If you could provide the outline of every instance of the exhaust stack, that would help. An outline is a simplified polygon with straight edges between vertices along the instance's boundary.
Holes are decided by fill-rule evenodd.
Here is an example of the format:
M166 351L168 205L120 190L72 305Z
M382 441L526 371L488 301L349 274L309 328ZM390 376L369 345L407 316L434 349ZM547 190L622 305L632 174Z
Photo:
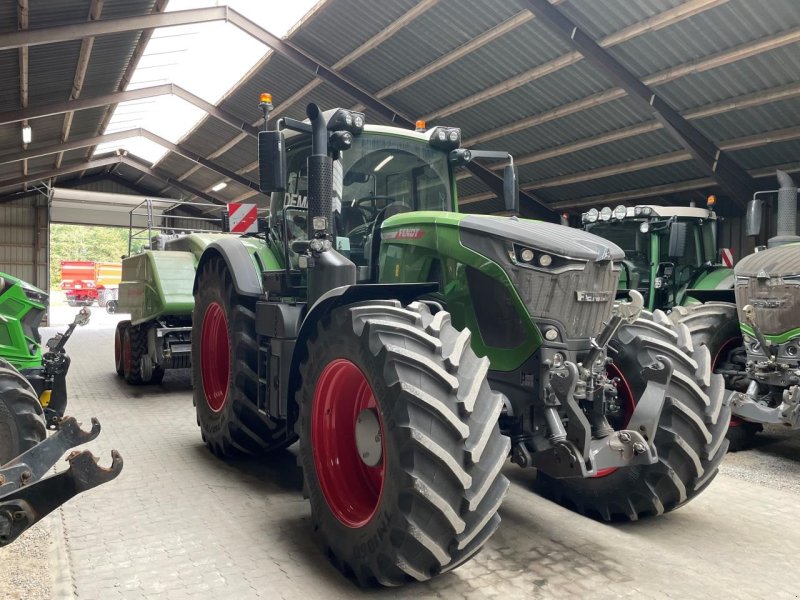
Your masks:
M797 234L797 207L798 189L793 180L785 171L777 170L777 176L780 186L778 193L777 224L777 235L768 240L768 247L774 247L796 242L800 242L800 238Z

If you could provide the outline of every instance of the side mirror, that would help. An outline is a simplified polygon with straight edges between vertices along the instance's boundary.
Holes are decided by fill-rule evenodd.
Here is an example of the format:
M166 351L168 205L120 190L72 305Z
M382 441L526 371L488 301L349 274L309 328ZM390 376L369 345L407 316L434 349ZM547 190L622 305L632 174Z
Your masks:
M669 239L668 256L671 258L680 258L684 256L686 247L688 227L688 222L673 221L670 226Z
M746 223L745 227L747 236L760 236L763 216L763 200L754 198L748 202L746 210Z
M519 189L517 175L516 171L512 165L508 165L504 168L503 175L503 191L505 210L519 215Z
M260 181L259 186L261 193L282 192L286 191L287 167L285 145L282 131L260 131L258 135L258 156Z

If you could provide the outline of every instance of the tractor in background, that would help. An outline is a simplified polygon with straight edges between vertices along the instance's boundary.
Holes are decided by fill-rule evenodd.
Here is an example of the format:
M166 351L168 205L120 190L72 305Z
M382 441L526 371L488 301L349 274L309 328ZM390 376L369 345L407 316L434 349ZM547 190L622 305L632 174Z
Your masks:
M218 456L265 455L299 441L299 455L315 531L327 557L361 584L399 585L409 580L425 580L460 566L481 549L500 523L498 509L509 484L500 471L509 455L522 467L535 467L550 496L578 511L603 520L632 519L665 513L685 504L709 485L726 451L729 408L722 400L723 378L710 374L708 349L692 345L688 330L660 313L643 311L643 295L631 289L631 302L614 301L623 252L617 245L591 234L543 222L457 213L456 169L478 160L503 160L503 186L487 178L513 214L519 211L513 160L507 153L462 149L459 129L439 126L416 131L366 125L363 113L307 106L307 120L280 119L275 130L268 130L271 97L263 95L265 130L258 135L261 190L272 195L269 228L257 235L215 239L200 255L194 287L192 363L197 418L205 444Z
M717 218L711 203L708 208L686 207L670 207L651 205L605 207L600 210L593 208L581 215L583 229L617 244L625 253L625 258L620 261L621 273L618 289L621 296L627 294L627 290L635 289L643 295L647 309L669 311L675 307L705 301L711 298L719 300L732 300L734 275L731 266L717 263Z
M798 188L787 173L778 170L779 191L757 193L748 205L746 224L747 234L753 236L761 234L764 197L778 195L777 235L769 239L767 249L761 249L740 261L734 268L736 305L743 341L734 351L733 368L718 371L728 378L736 378L741 382L731 399L732 412L740 422L737 428L742 446L750 445L754 435L762 429L764 423L783 425L792 429L800 429L800 237L797 230L797 204Z
M58 474L42 479L67 450L95 439L100 434L100 424L92 418L92 429L84 432L73 417L63 417L67 402L66 377L70 362L64 348L77 325L85 325L89 318L89 310L83 307L65 333L60 333L47 342L47 352L42 353L39 326L46 309L47 293L8 274L0 274L0 547L11 543L23 532L56 508L77 494L115 478L122 469L122 459L116 451L112 451L112 466L107 469L98 466L95 458L88 451L72 453L69 458L70 468ZM47 429L57 430L47 438Z
M707 208L647 205L607 207L601 209L593 208L582 214L583 229L616 243L625 251L617 293L621 295L634 288L643 295L648 309L667 311L671 320L688 327L694 346L706 346L710 352L712 372L725 374L725 385L728 396L736 390L745 391L747 384L742 378L744 365L737 350L742 344L733 291L734 273L731 264L720 264L717 260L717 215L713 211L713 196ZM744 448L745 427L738 418L732 418L728 434L731 451Z
M673 323L687 325L694 345L706 345L712 358L712 371L723 376L733 416L727 436L732 450L747 449L765 423L782 424L794 428L800 427L799 391L800 371L793 352L799 349L800 321L794 313L799 310L792 299L794 265L798 251L796 229L797 188L788 174L778 170L779 191L758 192L748 206L746 227L748 236L761 235L764 196L778 194L779 234L769 240L769 247L786 246L768 253L758 252L740 260L734 269L716 263L716 217L711 208L644 206L593 209L581 215L585 229L618 243L626 252L619 289L635 288L647 295L649 307L669 310ZM780 290L781 299L771 297ZM790 287L781 288L781 281ZM772 348L769 355L763 348Z

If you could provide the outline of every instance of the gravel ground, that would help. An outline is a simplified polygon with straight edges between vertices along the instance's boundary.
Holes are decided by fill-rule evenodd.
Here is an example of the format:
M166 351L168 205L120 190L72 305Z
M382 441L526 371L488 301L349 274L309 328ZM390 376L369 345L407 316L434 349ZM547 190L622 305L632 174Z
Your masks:
M756 436L753 448L746 451L728 454L720 467L720 473L736 478L763 485L767 487L800 493L800 431L792 431L779 426L766 425L764 431Z
M5 600L50 600L52 596L53 581L48 567L52 553L52 535L53 519L60 519L57 512L27 531L11 545L0 549L0 599Z

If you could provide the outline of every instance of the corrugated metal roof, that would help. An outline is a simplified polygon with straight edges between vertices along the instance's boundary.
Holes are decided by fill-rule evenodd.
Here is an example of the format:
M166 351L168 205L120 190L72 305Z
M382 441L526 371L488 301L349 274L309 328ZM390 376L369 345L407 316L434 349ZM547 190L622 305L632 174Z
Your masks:
M34 107L67 101L71 96L82 40L78 40L31 46L28 51L28 107ZM113 92L118 88L123 72L128 65L141 32L140 31L99 37L95 39L81 91L81 97L89 97ZM28 28L35 29L87 22L91 0L49 0L45 2L30 2L28 9ZM0 52L0 111L13 111L21 108L19 50L13 49ZM33 138L32 148L56 145L61 138L65 116L61 114L29 120ZM104 0L101 17L107 19L149 13L153 8L155 0ZM68 139L92 136L98 134L105 107L75 112ZM7 126L0 126L0 154L22 150L20 122ZM5 2L0 10L0 31L15 31L17 27L17 3ZM56 154L28 160L28 171L34 175L37 170L46 171L54 169ZM86 150L71 150L63 156L63 164L86 162ZM14 166L21 175L21 161ZM0 180L8 170L0 168ZM72 181L75 177L70 174L63 177Z
M789 29L800 23L796 0L780 0L770 1L767 11L764 3L756 3L751 0L730 0L720 5L705 11L689 19L680 21L662 29L654 31L609 49L610 53L625 64L635 75L641 77L736 47Z
M615 90L611 80L586 60L568 61L563 68L549 68L571 49L538 18L523 18L520 25L481 45L473 42L524 9L519 0L441 0L432 3L389 36L383 32L421 4L421 0L404 0L377 4L368 0L328 0L288 37L298 49L330 66L358 49L361 54L342 68L342 73L367 92L376 93L470 43L478 46L385 98L386 103L411 120L463 102L432 122L461 127L464 139L487 137L480 146L507 150L522 158L654 120L649 108ZM800 25L796 0L755 3L750 0L721 0L705 5L693 1L689 16L626 33L625 40L607 50L637 77L659 76L654 90L677 110L684 111L797 82L800 71L800 42L790 36ZM681 146L666 130L643 132L603 143L585 142L584 148L519 166L521 185L602 168L623 167L632 161L674 153ZM731 105L691 122L712 140L719 142L800 125L800 95L742 108ZM598 41L682 6L681 0L564 0L557 8ZM313 81L313 75L274 53L221 102L224 109L246 122L255 123L260 116L256 105L259 92L270 91L278 107ZM697 179L707 174L694 160L687 161L543 189L539 195L552 202ZM90 67L92 89L114 88L139 33L116 36L118 43L95 41L105 55ZM209 117L181 142L194 152L207 156L238 135L235 129ZM733 152L733 158L748 168L762 168L793 160L799 144L793 140ZM329 83L320 83L275 116L304 117L305 104L312 100L325 108L356 105L356 101ZM59 65L49 82L39 81L38 88L68 96L76 60L76 44L42 46L57 53L48 63ZM248 136L215 160L235 172L256 159L254 140ZM53 22L85 21L89 1L54 0ZM125 11L148 12L153 1L106 0L103 17L119 16ZM169 152L157 167L175 178L192 169L193 163ZM103 111L99 109L76 114L72 132L89 135ZM186 179L190 185L203 190L224 177L202 167ZM18 68L16 52L0 53L0 76L13 79ZM34 125L34 140L60 133L59 118ZM472 177L458 182L462 197L482 193L487 188ZM0 111L16 108L19 98L13 87L0 90ZM218 197L231 198L248 190L232 182ZM469 210L502 209L495 200L468 204ZM0 141L4 132L18 149L19 127L0 128ZM13 13L0 9L0 23L16 24ZM124 166L117 173L139 179L137 170ZM673 70L702 61L703 69ZM386 121L366 110L370 123ZM547 75L535 69L547 64ZM36 61L47 63L45 51Z
M388 26L415 6L417 2L413 0L395 0L378 4L371 0L336 0L327 2L318 13L312 16L291 38L294 43L327 64L332 65Z
M634 2L627 0L604 0L600 2L593 0L571 0L561 5L561 11L594 38L598 39L629 26L644 20L681 4L681 0L638 0Z

